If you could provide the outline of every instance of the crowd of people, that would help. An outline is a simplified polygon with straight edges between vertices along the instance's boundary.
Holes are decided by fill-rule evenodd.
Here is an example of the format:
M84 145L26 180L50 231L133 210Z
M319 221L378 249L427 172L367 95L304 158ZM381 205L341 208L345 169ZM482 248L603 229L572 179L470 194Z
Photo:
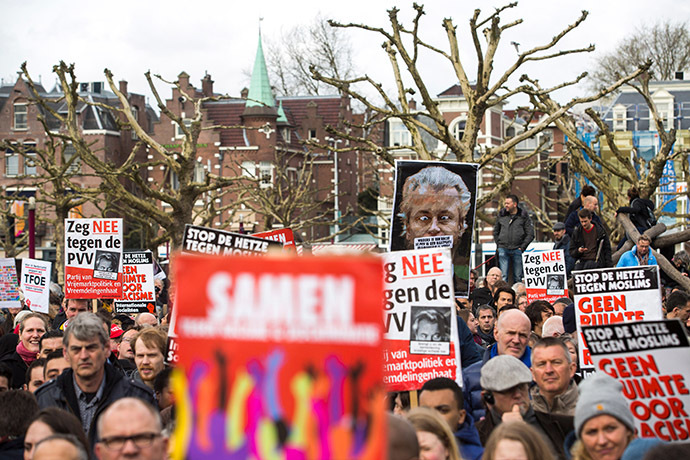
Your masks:
M171 368L164 363L167 352L167 317L164 309L155 313L145 312L134 315L114 314L111 302L82 299L63 299L61 288L54 283L51 287L51 306L49 314L36 313L24 308L4 309L0 315L0 459L117 459L121 458L168 459L168 439L174 425L174 399L170 384Z

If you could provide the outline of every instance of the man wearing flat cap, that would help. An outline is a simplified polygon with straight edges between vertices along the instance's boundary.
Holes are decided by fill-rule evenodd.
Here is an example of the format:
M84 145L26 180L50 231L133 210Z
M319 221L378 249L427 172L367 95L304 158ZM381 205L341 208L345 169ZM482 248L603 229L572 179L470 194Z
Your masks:
M557 457L562 459L566 458L563 446L567 434L573 430L573 417L546 413L535 411L532 406L529 395L529 385L532 380L531 372L523 362L511 355L506 354L497 356L488 361L482 368L480 381L482 389L482 398L487 407L486 418L476 423L482 445L485 445L493 429L501 423L521 420L531 425L539 431L549 443Z
M570 237L567 233L565 224L561 222L557 222L553 225L554 243L553 250L563 249L564 253L567 277L569 278L572 270L575 264L575 261L570 254Z

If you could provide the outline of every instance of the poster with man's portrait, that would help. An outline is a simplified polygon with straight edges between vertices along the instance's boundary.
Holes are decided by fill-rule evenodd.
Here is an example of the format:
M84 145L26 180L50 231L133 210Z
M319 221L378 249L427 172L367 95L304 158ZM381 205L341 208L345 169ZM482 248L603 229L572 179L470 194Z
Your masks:
M477 191L478 164L402 160L397 160L396 165L395 190L390 240L390 251L443 247L451 247L454 274L453 278L456 297L468 297L470 261Z

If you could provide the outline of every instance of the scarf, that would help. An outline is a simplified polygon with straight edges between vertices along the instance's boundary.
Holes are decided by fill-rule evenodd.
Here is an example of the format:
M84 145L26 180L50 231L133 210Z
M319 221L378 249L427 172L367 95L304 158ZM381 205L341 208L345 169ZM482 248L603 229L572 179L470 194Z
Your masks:
M28 367L33 361L37 359L37 353L29 351L23 344L20 340L16 348L17 352Z

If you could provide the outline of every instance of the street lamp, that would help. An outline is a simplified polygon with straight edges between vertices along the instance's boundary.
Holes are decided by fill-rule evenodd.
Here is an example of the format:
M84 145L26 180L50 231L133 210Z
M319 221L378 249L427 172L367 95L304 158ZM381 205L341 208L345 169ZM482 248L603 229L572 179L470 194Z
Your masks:
M29 258L34 259L35 257L35 215L36 201L35 197L31 196L28 201L28 210L29 244Z

